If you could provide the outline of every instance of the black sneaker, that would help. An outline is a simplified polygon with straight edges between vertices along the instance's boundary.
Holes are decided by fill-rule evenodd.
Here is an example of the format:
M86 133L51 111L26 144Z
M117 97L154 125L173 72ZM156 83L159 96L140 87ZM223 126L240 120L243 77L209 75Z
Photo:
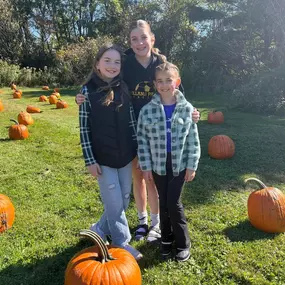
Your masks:
M135 240L140 241L140 240L144 240L148 233L148 225L146 224L142 225L138 225L135 232Z
M172 242L161 242L161 251L160 249L162 259L165 260L169 259L171 257L172 249Z
M177 249L177 252L175 257L176 261L181 262L187 261L190 257L190 250L188 249Z

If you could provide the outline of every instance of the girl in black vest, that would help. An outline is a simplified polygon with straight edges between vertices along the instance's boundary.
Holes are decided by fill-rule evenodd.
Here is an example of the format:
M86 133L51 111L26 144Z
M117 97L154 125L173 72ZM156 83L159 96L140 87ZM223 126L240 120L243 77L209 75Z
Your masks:
M127 86L122 79L120 74L121 68L121 50L113 44L109 44L102 47L96 56L92 71L82 89L85 100L79 107L80 131L80 139L86 166L91 174L98 179L101 196L104 206L104 212L99 221L93 224L90 229L94 231L98 234L105 240L107 235L111 235L112 243L129 251L138 261L143 255L129 244L131 236L125 212L129 203L132 180L132 161L136 155L136 121Z

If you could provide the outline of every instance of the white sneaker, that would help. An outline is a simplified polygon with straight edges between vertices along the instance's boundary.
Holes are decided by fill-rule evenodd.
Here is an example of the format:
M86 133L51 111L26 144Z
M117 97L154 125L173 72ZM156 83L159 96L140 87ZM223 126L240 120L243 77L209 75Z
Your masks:
M161 237L161 232L159 226L151 226L149 230L147 238L147 242L154 243L160 241Z
M103 234L105 233L101 231L98 226L97 223L93 223L89 229L94 232L98 234L103 240L105 244L105 245L109 245L109 241L108 243L107 238L105 234Z
M120 247L126 250L130 253L131 253L134 258L138 261L139 260L143 257L142 253L140 252L136 249L130 245L128 244L125 245Z

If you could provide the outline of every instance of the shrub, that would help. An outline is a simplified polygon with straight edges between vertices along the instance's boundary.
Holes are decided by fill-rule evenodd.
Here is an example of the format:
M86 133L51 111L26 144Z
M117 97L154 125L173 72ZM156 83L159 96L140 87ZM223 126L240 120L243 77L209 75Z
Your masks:
M13 82L17 82L19 74L20 74L20 67L17 65L13 64L9 64L8 62L1 60L0 61L0 85L1 87L6 86L11 86L9 85Z
M231 100L231 107L247 111L251 111L260 113L273 114L285 114L285 92L284 88L285 84L285 65L269 71L261 72L252 76L249 82L245 85L237 89L232 92Z
M107 37L102 37L95 39L82 39L80 43L71 44L64 48L60 49L57 53L58 66L60 78L62 84L73 85L81 84L87 76L92 68L93 61L96 54L99 48L104 44L108 42L113 42L111 38Z

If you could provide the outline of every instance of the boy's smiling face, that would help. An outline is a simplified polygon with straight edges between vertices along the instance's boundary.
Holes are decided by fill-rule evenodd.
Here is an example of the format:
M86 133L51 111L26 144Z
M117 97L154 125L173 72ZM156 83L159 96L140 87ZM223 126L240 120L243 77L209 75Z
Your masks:
M165 96L170 97L168 96L173 96L174 94L175 89L180 85L181 80L180 78L175 71L171 70L167 70L163 71L157 71L155 75L155 77L154 84L158 92L161 96Z

